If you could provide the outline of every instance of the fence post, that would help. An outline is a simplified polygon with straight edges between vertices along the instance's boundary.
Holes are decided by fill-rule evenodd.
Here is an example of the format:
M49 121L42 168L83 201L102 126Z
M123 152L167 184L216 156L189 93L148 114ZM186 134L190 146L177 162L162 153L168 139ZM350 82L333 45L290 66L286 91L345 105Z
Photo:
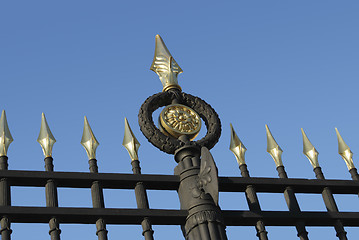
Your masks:
M85 116L84 123L84 129L82 138L81 143L84 147L87 153L89 159L88 164L89 162L89 169L91 173L98 173L98 169L96 157L96 149L99 144L93 133L86 117ZM103 190L99 181L93 181L91 187L91 191L93 208L103 208L105 207L104 203ZM107 234L108 232L106 228L106 224L104 218L99 218L96 222L96 230L97 228L96 235L98 236L98 240L107 240Z
M140 144L133 133L127 120L125 117L125 132L123 142L123 146L127 149L129 154L131 158L131 162L133 174L141 174L140 163L138 159L138 151ZM137 205L138 209L149 209L148 199L145 187L142 182L137 182L135 188L135 193ZM146 240L154 240L153 235L154 231L152 229L151 223L149 218L145 217L141 223L143 231L142 233Z
M305 133L303 129L301 129L303 138L303 152L307 158L308 158L312 166L315 173L316 178L321 180L325 180L325 178L322 171L320 165L319 167L318 156L319 152L318 152L309 140ZM335 201L331 191L329 187L325 187L322 192L322 197L323 199L328 212L338 212L338 208ZM346 234L347 234L340 219L337 219L334 225L337 234L335 235L341 240L347 240Z
M7 178L3 178L1 179L0 180L0 206L9 206L11 205L10 188ZM12 231L10 227L10 221L8 217L3 215L0 221L1 229L0 228L1 235L1 239L4 240L10 240ZM0 170L8 170L8 157L6 156L0 156Z
M45 163L45 171L52 172L54 171L54 168L52 154L52 150L53 146L56 141L47 123L46 118L44 113L42 113L41 122L40 132L37 140L41 146L45 157L44 161ZM46 206L49 207L58 207L58 199L56 183L53 179L48 179L45 186ZM60 235L61 231L59 227L59 223L56 217L50 218L49 225L50 228L49 233L51 240L60 240Z
M284 178L287 179L288 177L283 164L281 156L283 151L277 143L274 138L267 125L265 125L266 129L267 141L267 151L272 157L275 162L276 166L276 169L280 178ZM301 211L293 190L292 187L289 186L285 188L284 195L287 205L288 209L295 214L299 214ZM308 240L308 233L306 230L304 221L298 220L296 223L297 236L302 240Z
M201 152L199 148L188 145L186 145L175 152L175 159L178 164L175 169L175 174L180 176L180 183L178 193L181 205L181 209L185 209L188 210L188 216L185 224L182 229L186 239L191 240L227 240L224 223L220 209L215 204L212 198L203 191L198 188L198 176L200 172L200 164L204 159L200 160Z
M8 126L5 110L3 110L0 119L0 170L8 170L8 162L7 151L9 146L13 140L13 139ZM7 178L0 178L0 206L11 206L11 192L9 183ZM11 222L7 216L2 216L0 223L1 228L0 229L1 236L2 240L10 240L12 231L10 227Z
M230 125L231 133L230 150L233 152L237 160L242 177L246 178L250 178L250 175L247 166L245 162L245 153L247 149L245 147L237 135L231 123ZM245 192L246 198L250 211L260 213L261 209L255 189L252 185L247 185ZM265 228L265 225L262 219L257 221L255 228L257 232L257 237L261 240L268 240L267 232Z

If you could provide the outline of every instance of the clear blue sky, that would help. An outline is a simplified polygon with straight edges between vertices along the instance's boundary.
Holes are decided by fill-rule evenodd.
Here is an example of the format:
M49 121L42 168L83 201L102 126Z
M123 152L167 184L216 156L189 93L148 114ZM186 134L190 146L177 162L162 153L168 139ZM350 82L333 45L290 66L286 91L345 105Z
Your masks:
M355 154L359 153L358 134L359 40L359 1L353 1L215 1L41 1L0 1L0 79L1 95L0 108L6 110L10 129L15 140L9 148L9 170L44 170L43 156L40 146L36 141L40 128L41 112L45 113L52 132L57 140L53 151L55 171L88 171L87 155L80 144L85 114L100 144L97 153L100 172L131 173L130 158L122 145L124 117L127 117L135 134L142 145L139 154L143 173L172 174L175 163L172 156L161 152L148 143L140 131L137 122L137 113L143 101L149 96L162 90L162 86L156 74L149 70L153 58L155 34L160 34L174 57L184 71L179 77L179 82L185 92L201 97L214 107L222 120L223 133L220 141L212 151L221 176L240 176L233 154L229 150L229 122L233 125L247 149L246 159L251 175L258 177L277 177L274 162L266 151L266 138L264 125L268 124L274 136L284 151L283 162L290 177L314 178L311 165L302 152L302 138L299 128L303 127L311 141L320 153L319 160L327 179L351 179L346 166L337 152L337 143L334 127L338 128L344 139ZM12 205L45 206L44 189L13 188ZM91 207L90 190L59 189L59 206L72 206ZM13 239L48 239L48 225L30 225L13 224ZM105 190L105 206L125 208L136 207L133 191L113 191ZM61 225L63 239L96 239L95 226ZM176 192L164 193L152 190L149 194L151 208L179 208ZM140 226L108 226L110 239L142 239ZM287 210L283 194L259 194L263 210ZM223 209L248 209L244 194L220 194L220 204ZM325 210L321 195L302 195L297 196L303 210ZM256 239L254 227L228 227L229 239ZM358 196L335 196L340 211L359 211ZM297 239L295 228L267 227L270 239ZM182 239L179 227L154 227L156 239ZM311 239L336 239L334 228L307 228ZM349 239L358 239L359 230L354 228L346 228ZM157 201L164 196L166 201ZM354 154L355 164L359 165Z

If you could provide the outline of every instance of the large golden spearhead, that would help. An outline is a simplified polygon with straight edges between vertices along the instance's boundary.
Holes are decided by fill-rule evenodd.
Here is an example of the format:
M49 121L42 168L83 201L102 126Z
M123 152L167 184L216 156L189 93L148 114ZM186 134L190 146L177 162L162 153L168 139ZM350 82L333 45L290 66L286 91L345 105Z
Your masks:
M140 146L140 144L133 133L128 122L127 118L125 118L125 130L124 137L122 145L126 148L130 156L132 161L137 160L138 160L138 150Z
M176 88L180 90L182 89L178 84L177 75L183 72L183 71L172 56L167 48L160 35L156 35L155 39L156 39L155 53L153 61L150 70L151 70L158 74L163 86L163 91L166 91L172 88Z
M339 132L337 129L338 128L335 128L337 136L338 142L338 152L342 157L346 164L349 170L350 170L353 168L355 168L352 157L353 157L353 153L352 152L348 146L344 141Z
M309 140L304 131L302 127L301 130L303 137L303 151L304 155L308 158L313 168L320 167L319 165L318 158L319 153L312 144Z
M275 162L276 166L276 167L283 166L281 155L282 155L283 151L277 143L271 133L267 125L265 125L266 129L267 141L267 151L272 157Z
M7 156L7 151L10 144L13 140L12 136L9 129L6 116L5 110L3 110L1 115L0 122L0 156Z
M96 148L98 147L99 143L95 137L90 126L86 116L85 115L84 122L84 126L83 133L81 141L81 144L85 149L87 153L89 160L94 159L96 159Z
M45 115L46 114L42 113L41 123L40 132L37 141L41 145L45 158L47 157L51 157L52 155L52 150L53 146L56 141L50 129L46 120Z
M245 153L247 149L245 147L241 141L238 137L232 125L233 124L230 124L231 130L231 138L230 145L229 149L233 152L236 158L239 165L245 164Z

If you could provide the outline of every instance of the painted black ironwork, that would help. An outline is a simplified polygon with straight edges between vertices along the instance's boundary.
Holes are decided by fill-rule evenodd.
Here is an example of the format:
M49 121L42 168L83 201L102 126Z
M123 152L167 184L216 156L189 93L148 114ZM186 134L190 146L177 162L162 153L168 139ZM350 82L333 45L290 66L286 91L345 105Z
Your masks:
M351 168L349 171L353 180L357 180L358 182L359 179L359 175L356 168Z
M217 143L221 134L221 124L218 115L212 107L200 98L187 94L176 89L172 89L168 91L155 94L147 99L141 106L138 116L140 128L142 132L148 140L151 143L160 150L173 155L177 149L184 146L184 142L178 139L164 135L155 125L152 118L152 113L160 107L166 106L170 104L174 101L185 105L191 108L199 114L199 115L204 121L207 128L207 134L201 139L190 143L201 147L203 146L210 149Z
M329 213L330 212L339 212L339 211L334 198L331 190L330 187L325 187L322 192L322 196L326 207ZM335 222L334 227L336 232L337 237L341 240L347 240L346 234L348 233L344 230L343 223L341 219L337 219ZM324 180L325 178L320 166L313 169L315 170L314 171L317 179Z
M216 184L211 184L216 181L217 177L214 162L211 163L211 159L206 154L209 150L203 147L201 151L198 147L186 145L175 152L175 159L178 164L175 170L175 174L180 176L180 182L178 192L181 208L188 211L188 215L182 229L185 238L191 240L209 240L213 239L222 240L226 240L227 238L225 230L225 226L222 214L219 208L216 204L218 199L218 182L217 185L217 189L212 189L216 187ZM206 162L206 173L203 174L204 171L202 163ZM207 178L207 182L202 180ZM216 200L215 194L217 194L217 201ZM200 161L200 155L202 158Z
M141 130L150 143L165 152L174 155L175 160L178 164L175 169L175 175L180 175L180 184L177 191L180 199L181 209L188 210L188 215L184 224L181 226L184 237L189 240L225 240L227 239L223 217L218 204L218 177L217 168L213 159L209 151L218 141L221 133L221 125L219 117L213 108L200 98L184 93L177 89L170 90L156 94L148 98L142 105L139 114L139 123ZM204 121L207 128L207 133L203 138L197 141L190 141L184 134L177 139L173 137L164 135L154 124L152 118L152 113L160 107L179 103L188 106L196 112Z
M53 216L57 216L63 224L74 223L84 223L91 224L101 217L106 219L107 224L140 224L146 216L150 218L153 225L181 225L187 216L187 210L139 209L105 208L100 209L88 208L73 208L59 207L55 208L37 207L0 206L0 214L8 217L13 223L48 223ZM0 178L7 178L10 186L35 187L44 187L48 179L56 181L58 188L90 188L94 181L100 181L103 189L133 189L137 182L143 182L147 190L177 190L180 183L180 177L175 175L132 174L110 173L59 172L32 171L0 170ZM287 186L292 186L296 193L312 193L321 194L325 187L330 187L332 194L357 194L359 187L359 181L345 180L327 180L287 178L289 179L265 178L218 177L219 192L245 192L248 185L252 185L257 192L274 193L283 193ZM344 226L359 227L359 212L340 212L302 211L298 213L293 213L289 211L261 211L261 213L255 213L251 211L238 211L222 210L223 218L226 226L254 226L259 219L263 219L267 226L294 226L299 219L305 220L306 226L333 226L337 218L341 219Z
M261 209L257 195L256 191L253 185L248 185L246 188L245 193L247 201L250 211L257 213L261 213ZM262 219L259 219L256 224L255 226L257 233L257 237L261 240L267 240L268 238L267 233L268 233L265 228L265 224ZM246 178L250 178L250 175L246 164L241 164L239 167L242 177Z
M1 230L2 240L9 239L11 234L10 223L50 223L50 229L56 229L52 235L61 232L58 226L60 218L62 224L96 224L99 238L106 239L107 235L106 224L133 224L142 225L150 220L150 225L144 226L145 237L153 235L151 230L151 225L180 225L188 239L210 239L214 237L218 239L226 239L225 232L225 226L255 226L259 229L258 223L263 222L267 226L292 226L298 228L298 222L303 222L307 226L335 226L338 230L338 221L342 226L359 227L359 212L339 212L332 194L358 194L359 180L326 180L320 170L315 170L318 179L288 179L284 169L278 169L280 178L263 178L249 177L248 168L241 166L242 177L218 177L218 192L245 192L250 203L249 211L231 210L221 210L212 199L212 195L206 193L202 185L191 185L193 179L198 178L201 167L200 161L203 157L198 146L189 145L184 147L176 152L175 158L178 162L176 169L176 175L156 175L140 174L139 162L133 161L133 174L107 173L98 173L98 167L95 159L90 160L90 172L54 172L51 158L45 159L45 171L25 171L7 170L7 157L0 157L0 195ZM105 208L102 189L135 189L135 192L145 192L145 188L149 190L178 190L181 201L181 210L149 209L147 195L137 193L138 209ZM10 186L41 187L46 187L47 203L46 207L22 207L10 205ZM93 208L73 208L57 207L56 188L92 188ZM289 211L261 211L255 192L278 193L284 192L290 203ZM324 212L301 211L295 198L295 193L311 193L322 194L329 210ZM193 216L197 217L197 222L186 223ZM259 232L262 237L267 235L263 232ZM306 233L298 236L304 239ZM338 237L345 237L343 231ZM196 197L199 192L200 196Z
M10 186L7 178L5 177L1 177L0 182L0 205L1 207L10 206L11 204L11 197ZM6 214L2 214L1 217L0 223L1 229L0 228L1 238L3 240L10 240L12 231L10 227L11 222ZM6 156L0 156L0 170L7 171L8 169L8 157Z
M136 198L137 206L140 209L149 209L149 206L148 199L145 187L143 183L144 182L137 182L135 188L135 194ZM143 230L142 234L145 238L145 240L152 240L154 239L153 235L154 231L152 230L152 226L149 218L145 216L141 224ZM140 162L137 160L133 160L131 162L133 174L141 174Z
M183 225L188 215L188 210L133 209L84 208L42 207L26 207L0 206L0 214L7 217L5 221L10 220L15 223L48 223L55 216L60 219L62 224L75 223L83 223L92 224L103 218L107 224L136 224L141 225L145 217L149 218L152 224L159 225ZM178 190L181 183L181 176L169 175L125 174L103 173L52 172L42 171L25 171L1 170L0 175L1 179L7 179L9 186L27 186L40 187L45 185L50 178L57 183L57 187L91 188L95 181L101 182L102 188L117 189L133 189L138 182L142 182L147 189L160 190ZM299 212L283 211L235 211L221 210L211 205L217 211L221 211L224 226L256 226L259 220L265 221L266 226L297 226L299 220L305 221L306 226L334 226L339 218L344 226L354 226L359 227L359 212L313 212L303 211ZM314 193L321 194L324 188L330 188L331 192L337 194L357 194L359 187L359 181L345 180L288 179L233 177L218 177L219 192L245 192L250 184L258 192L282 193L290 186L297 193Z
M292 186L287 186L284 191L284 195L289 211L296 214L301 213L301 210L297 200L293 189ZM306 230L305 225L305 221L299 219L296 223L297 236L302 240L308 240L308 233ZM281 166L277 167L278 176L282 179L288 179L287 173L286 172L284 166Z
M92 200L93 208L105 208L103 193L102 187L100 182L96 180L92 182L91 189ZM96 230L97 228L96 235L98 236L98 240L108 240L107 236L108 230L107 232L105 220L101 217L99 217L96 221ZM89 169L91 173L98 173L97 159L90 159L89 162Z
M55 181L53 179L49 179L46 184L45 186L46 204L47 207L58 207L58 200L57 189ZM60 236L61 232L58 219L56 217L52 217L49 222L49 226L50 228L49 233L51 237L51 240L60 240ZM45 163L45 171L52 172L54 171L53 158L51 157L47 157L44 159Z

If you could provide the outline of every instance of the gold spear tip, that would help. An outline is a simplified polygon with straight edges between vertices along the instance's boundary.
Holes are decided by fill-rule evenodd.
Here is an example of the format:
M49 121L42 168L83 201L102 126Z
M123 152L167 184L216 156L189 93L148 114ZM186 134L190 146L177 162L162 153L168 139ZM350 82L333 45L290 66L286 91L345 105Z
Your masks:
M353 168L355 168L352 157L353 155L352 151L350 149L346 143L345 143L338 130L335 128L337 136L338 142L338 152L342 157L346 164L349 170L350 170Z
M177 75L183 72L183 71L172 56L161 37L157 34L155 38L156 41L154 58L151 66L150 70L154 71L159 77L162 83L163 87L163 91L166 91L172 88L176 88L180 90L182 89L178 84Z
M87 153L89 160L92 159L96 159L96 148L98 147L99 143L93 133L86 116L84 118L84 126L83 133L81 141L81 144L85 149Z
M246 148L237 135L232 125L233 124L230 124L231 132L231 138L230 145L229 149L233 152L236 158L239 165L245 164L245 153L247 149Z
M266 129L267 141L267 151L272 157L275 162L276 166L276 167L283 166L281 155L282 155L283 151L277 143L274 138L267 124L265 124Z
M38 137L37 140L41 146L45 157L52 157L52 150L53 146L56 141L49 127L44 113L42 113L41 122L40 132Z
M140 146L140 144L133 133L128 122L127 118L125 116L125 131L122 145L126 148L130 156L132 161L137 160L138 160L138 150Z
M6 116L5 110L3 110L0 119L0 156L7 156L7 151L9 146L13 140L12 136L9 129Z
M302 127L301 130L303 138L303 151L304 155L308 158L313 168L320 167L319 165L318 158L319 153L312 144L309 140Z

